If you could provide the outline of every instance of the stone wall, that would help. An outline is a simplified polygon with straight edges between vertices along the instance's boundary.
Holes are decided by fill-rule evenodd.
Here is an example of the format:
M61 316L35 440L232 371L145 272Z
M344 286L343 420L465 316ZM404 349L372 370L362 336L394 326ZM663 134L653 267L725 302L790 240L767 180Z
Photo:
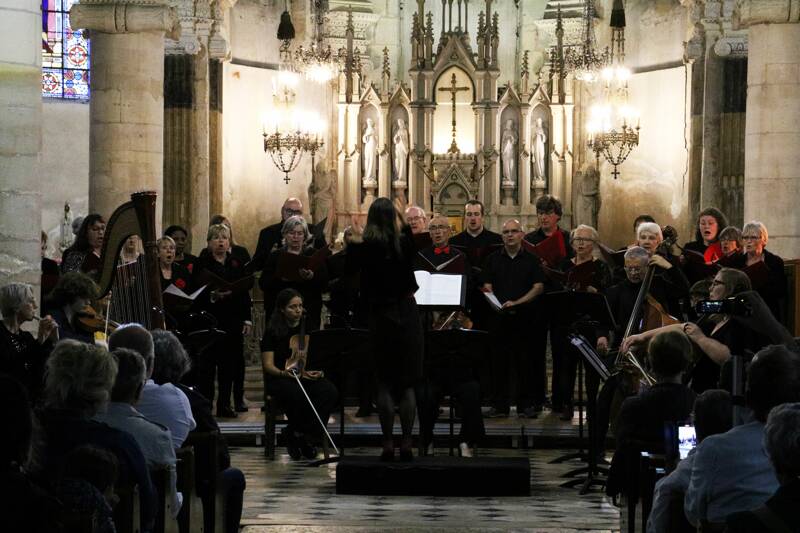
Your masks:
M48 232L51 252L56 247L63 212L64 202L69 202L74 216L87 214L88 204L89 170L89 104L85 103L60 100L44 99L42 115L42 142L41 167L43 179L48 185L42 189L42 229ZM105 213L106 218L111 213Z

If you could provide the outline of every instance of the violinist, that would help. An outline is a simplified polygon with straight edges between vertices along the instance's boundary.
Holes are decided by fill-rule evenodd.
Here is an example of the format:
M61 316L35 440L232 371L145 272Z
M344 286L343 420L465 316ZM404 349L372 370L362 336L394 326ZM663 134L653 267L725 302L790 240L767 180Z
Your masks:
M94 312L91 308L92 302L97 296L98 288L94 281L87 275L79 272L68 272L62 275L51 294L49 304L50 313L57 325L59 339L73 339L90 344L94 344L94 337L92 330L82 325L81 318L86 316L87 312L94 316Z
M62 253L61 273L78 271L88 274L94 279L99 278L101 266L101 255L106 223L102 216L98 214L89 214L83 220L76 236L75 242Z
M45 362L57 338L57 325L50 315L40 319L36 337L20 327L26 322L37 319L35 313L37 306L32 286L24 283L10 283L0 288L0 312L2 316L0 323L0 372L13 376L26 386L31 397L37 397L43 383Z
M164 235L172 238L175 244L175 254L174 263L178 264L184 267L192 274L197 257L191 254L187 249L189 232L183 227L178 225L172 225L165 230Z
M558 269L566 274L565 289L604 293L611 283L611 275L606 263L594 257L594 247L600 236L594 228L581 224L571 232L570 245L575 254L573 258L566 258L558 265ZM558 412L562 420L572 420L574 415L573 406L573 396L579 355L568 346L567 339L568 329L566 324L555 324L552 329L551 348L553 359L552 389L553 393L553 411Z
M278 292L274 309L268 322L261 344L265 391L274 397L287 416L288 424L283 430L288 452L291 458L296 460L302 457L313 459L317 454L313 443L322 438L318 421L294 376L286 367L287 361L301 354L293 353L290 343L291 338L300 334L302 317L304 312L303 299L299 292L289 287ZM318 371L302 370L303 385L321 420L326 423L337 401L338 392L335 386Z
M676 258L672 256L668 246L664 247L665 243L661 227L657 223L645 222L640 224L637 230L637 241L639 246L647 251L651 257L650 263L656 267L655 278L659 280L654 286L664 289L657 299L671 316L681 316L681 300L688 297L689 283L681 269L677 267L678 262Z
M783 259L765 249L768 242L768 232L766 227L761 221L752 221L745 224L742 230L742 241L744 245L744 254L735 257L726 265L744 271L750 279L754 290L759 293L777 320L782 321L781 307L787 294L787 283Z
M687 334L692 342L700 348L701 356L695 363L690 375L690 387L699 394L708 389L718 388L720 380L720 367L729 360L732 354L744 355L746 351L757 351L768 343L767 339L743 323L733 320L729 314L713 314L695 323L689 322L675 324L629 336L622 344L620 349L624 351L640 348L646 345L652 337L662 331L679 330ZM709 298L713 301L719 301L751 290L750 280L745 274L738 270L730 268L722 268L716 275L711 284Z
M697 266L717 261L722 255L720 240L720 232L727 227L727 220L724 214L718 209L714 207L708 207L700 212L697 219L695 235L695 240L686 243L683 247L684 272L691 284L706 277L706 270ZM694 257L688 258L689 253Z
M203 292L203 302L208 312L216 318L218 327L226 334L201 353L198 362L198 387L200 392L210 400L214 398L214 375L218 371L219 394L217 400L217 417L237 417L236 412L245 412L247 408L244 402L244 387L236 380L236 376L244 373L244 336L249 335L252 326L250 294L248 290L240 290L234 293L230 290L217 289ZM244 264L237 258L233 256L230 250L230 228L222 224L209 226L207 237L207 254L199 258L196 267L199 275L205 270L228 282L235 282L245 277ZM230 407L231 393L233 388L235 411Z
M305 220L300 215L295 215L286 219L282 228L283 243L280 248L270 253L267 259L258 284L264 293L264 309L267 314L271 313L278 293L285 288L293 288L303 296L304 304L307 314L307 331L314 331L320 329L322 304L322 294L328 282L328 275L326 266L323 261L317 269L301 268L296 271L299 277L294 279L284 278L281 269L281 261L284 254L311 256L317 252L312 245L313 237Z

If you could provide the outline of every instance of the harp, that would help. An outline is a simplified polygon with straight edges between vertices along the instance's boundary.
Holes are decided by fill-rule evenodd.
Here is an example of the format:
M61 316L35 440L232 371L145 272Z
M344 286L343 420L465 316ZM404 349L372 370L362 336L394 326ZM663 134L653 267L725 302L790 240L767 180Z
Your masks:
M108 316L116 322L137 322L150 330L165 327L160 280L155 226L157 194L151 190L132 194L131 200L117 208L111 216L107 224L101 252L101 268L98 283L101 298L111 295L111 304ZM141 237L144 252L135 263L120 266L120 253L127 239L133 235Z

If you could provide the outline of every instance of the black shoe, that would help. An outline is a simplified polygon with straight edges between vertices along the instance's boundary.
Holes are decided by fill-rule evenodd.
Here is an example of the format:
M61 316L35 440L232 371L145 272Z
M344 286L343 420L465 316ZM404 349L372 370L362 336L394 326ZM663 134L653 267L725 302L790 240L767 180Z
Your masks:
M411 449L409 448L401 448L399 452L399 456L401 461L406 461L404 462L412 461L413 459L413 453Z
M235 410L240 413L243 413L248 412L249 409L248 409L247 405L243 404L238 404L235 406Z
M373 412L371 406L367 407L364 406L360 407L359 408L355 414L355 417L360 418L368 417L369 415L370 417Z
M565 406L561 411L560 416L559 414L559 419L563 421L570 421L573 419L574 415L574 410L572 406Z
M535 407L528 407L521 413L519 415L522 419L522 417L527 418L534 419L538 418L539 414L540 411L537 411Z
M302 456L307 459L311 460L315 459L317 455L317 451L316 447L309 443L305 438L302 437L299 439L300 443L300 449Z
M380 456L380 460L384 462L390 462L394 460L394 449L384 449L381 454Z
M217 415L215 415L219 418L237 418L239 414L229 407L219 407L217 410Z
M495 408L496 407L491 407L484 415L485 418L501 418L510 416L508 411L501 411Z
M289 456L294 460L298 460L302 457L302 453L298 437L287 426L281 429L281 435L284 440Z

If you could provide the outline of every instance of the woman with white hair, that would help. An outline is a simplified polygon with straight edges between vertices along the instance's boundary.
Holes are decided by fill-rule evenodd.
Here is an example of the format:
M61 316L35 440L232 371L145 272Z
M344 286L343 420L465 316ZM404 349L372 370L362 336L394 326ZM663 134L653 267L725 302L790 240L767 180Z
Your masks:
M91 419L108 405L117 372L117 364L114 357L104 348L69 339L58 342L47 362L47 371L44 392L44 408L39 415L39 420L44 431L46 445L42 454L43 475L51 479L55 477L69 452L82 445L92 445L108 450L116 456L120 465L120 483L137 483L141 501L140 507L143 530L151 530L157 509L155 493L143 454L135 439L130 434Z
M0 312L2 316L0 323L0 373L12 375L27 387L31 397L35 398L41 386L45 361L57 336L57 325L50 315L40 319L36 338L30 333L21 329L23 323L36 319L37 306L32 286L24 283L10 283L0 288Z
M233 291L219 287L205 290L202 304L204 309L216 318L218 328L225 331L225 335L216 341L198 356L198 387L201 393L213 402L214 396L214 378L216 372L218 384L217 416L229 418L237 417L237 412L245 412L243 383L239 383L235 376L244 373L244 337L250 334L252 326L250 286ZM196 265L197 279L203 279L203 270L230 283L246 278L245 264L231 252L231 235L230 228L223 224L214 224L209 227L207 234L207 253L198 258ZM234 407L231 406L231 392L234 398Z
M688 297L690 285L682 269L677 266L678 262L669 249L665 249L662 245L664 238L661 227L656 222L642 222L636 229L637 245L646 250L651 256L650 264L656 267L655 276L662 279L667 289L668 300L666 304L666 310L674 317L680 317L682 312L681 300Z
M312 261L314 265L309 264L309 260L300 258L298 256L312 257L316 254L327 254L327 249L316 251L313 246L313 238L306 222L301 215L295 215L286 219L281 230L283 241L282 246L270 254L258 282L264 293L264 309L267 316L271 316L277 296L283 289L290 288L299 292L302 296L306 310L306 330L311 331L320 329L321 320L322 296L328 281L328 274L323 255L319 255L320 261Z
M770 309L777 320L782 321L781 307L787 293L787 283L783 259L765 249L768 242L768 232L766 227L762 222L754 220L745 224L742 230L743 254L735 257L729 262L730 266L744 271L750 279L753 289L759 293Z

